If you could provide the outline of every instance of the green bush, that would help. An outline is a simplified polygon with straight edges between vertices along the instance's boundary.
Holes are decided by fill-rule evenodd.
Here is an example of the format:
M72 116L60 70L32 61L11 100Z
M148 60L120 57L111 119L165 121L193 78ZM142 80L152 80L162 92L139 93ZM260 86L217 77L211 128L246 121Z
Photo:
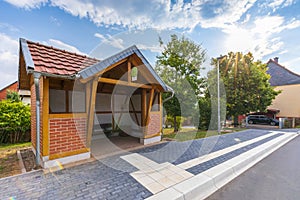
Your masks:
M30 139L29 135L30 129L30 107L29 105L25 105L21 102L14 102L10 100L4 100L0 102L0 143L11 143L26 142Z
M181 128L183 121L184 123L185 118L181 116L176 116L176 122L179 129ZM166 125L171 125L171 127L174 127L174 118L173 116L169 116L168 114L166 121Z

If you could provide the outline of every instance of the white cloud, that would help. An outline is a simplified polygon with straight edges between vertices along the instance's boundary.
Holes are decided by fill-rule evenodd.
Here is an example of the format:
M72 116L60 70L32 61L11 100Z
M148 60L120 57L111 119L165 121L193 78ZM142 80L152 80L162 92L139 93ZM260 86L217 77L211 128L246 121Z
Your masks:
M18 41L10 37L3 33L0 33L0 74L2 74L2 76L0 80L0 88L2 88L17 80L18 76L18 57L19 59L18 52L19 54L18 45Z
M161 53L163 51L163 47L159 45L152 45L148 46L150 45L141 44L137 44L137 47L141 50L148 50L154 53Z
M289 22L285 22L284 17L278 16L266 16L262 17L257 17L253 23L241 24L235 24L227 27L223 30L228 35L224 43L226 49L233 51L240 51L244 52L251 51L257 59L261 59L265 56L275 52L280 51L284 44L278 34L286 30L295 28L300 27L300 21L294 19Z
M291 6L294 2L294 0L273 0L271 1L266 3L268 7L272 8L273 9L273 13L274 12L280 8L285 8L283 7Z
M15 6L20 8L24 8L29 10L31 9L38 8L43 5L47 3L49 1L47 0L4 0L7 2Z
M100 26L108 26L117 25L130 28L128 29L136 28L143 29L147 28L164 29L173 29L177 28L184 29L194 29L198 24L205 28L214 27L222 27L240 20L241 16L250 8L251 8L257 0L229 0L223 1L222 7L216 7L211 11L217 15L209 19L203 18L203 13L207 12L204 7L209 1L194 1L190 3L186 3L182 0L178 0L175 4L171 4L171 1L150 1L146 2L138 0L128 1L97 1L97 2L89 0L84 1L78 0L71 1L57 0L52 0L50 5L56 6L75 16L88 18L96 24Z
M124 41L120 38L114 37L108 34L107 33L106 37L103 35L99 33L95 33L94 36L101 39L102 42L111 46L119 49L123 49L125 48L124 45Z
M75 47L71 45L65 43L59 40L54 39L50 39L46 42L41 42L44 43L46 45L54 46L54 47L65 50L71 52L80 54L84 55L86 54L82 52Z

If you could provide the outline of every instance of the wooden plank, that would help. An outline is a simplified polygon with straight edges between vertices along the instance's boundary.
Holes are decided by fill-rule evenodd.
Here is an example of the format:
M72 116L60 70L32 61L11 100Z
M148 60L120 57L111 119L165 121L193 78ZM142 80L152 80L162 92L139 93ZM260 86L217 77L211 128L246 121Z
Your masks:
M92 135L94 122L94 113L96 97L98 82L98 78L95 78L92 82L91 90L91 94L89 104L88 116L87 120L88 124L87 129L87 147L90 148Z
M42 124L43 122L42 131L42 142L43 146L42 155L44 156L48 156L49 154L49 79L45 78L47 79L43 79L43 84L42 103L43 101L42 108Z
M137 124L140 125L139 122L135 109L134 105L131 98L130 97L130 102L133 109L136 120ZM130 111L129 110L129 112L130 112Z
M92 76L85 79L80 79L80 82L84 83L88 83L87 82L92 80L94 76L95 77L98 77L106 72L119 65L127 61L128 59L129 58L125 58L113 64L101 71L97 73Z
M147 110L146 121L146 125L148 125L150 117L150 112L152 108L153 99L154 95L154 88L152 88L150 92L149 100Z
M147 85L138 83L129 82L113 79L100 77L99 80L99 82L104 83L112 84L117 85L115 84L127 86L129 87L133 87L142 88L151 89L152 87L151 85Z
M59 113L55 113L53 114L49 114L49 119L58 118L82 118L87 117L87 113L61 113L57 114Z

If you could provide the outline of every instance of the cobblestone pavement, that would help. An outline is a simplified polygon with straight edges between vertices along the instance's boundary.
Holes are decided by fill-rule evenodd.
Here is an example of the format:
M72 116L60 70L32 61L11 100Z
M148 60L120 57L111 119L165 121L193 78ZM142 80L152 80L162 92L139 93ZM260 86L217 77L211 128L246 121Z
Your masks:
M83 164L47 174L44 174L42 170L11 177L0 179L0 199L69 199L145 199L153 194L145 188L129 174L138 170L120 157L122 155L117 155L111 157ZM269 132L268 130L247 130L241 132L184 142L168 142L145 148L134 151L134 153L138 153L158 163L169 162L176 165L205 154L219 150L241 142L249 140L263 135ZM218 158L219 161L213 160L206 162L204 170L202 166L198 166L188 169L193 173L198 173L220 163L223 160L239 154L243 151L246 151L254 147L246 147L235 152L230 152L227 156ZM273 138L269 137L263 142L265 142Z

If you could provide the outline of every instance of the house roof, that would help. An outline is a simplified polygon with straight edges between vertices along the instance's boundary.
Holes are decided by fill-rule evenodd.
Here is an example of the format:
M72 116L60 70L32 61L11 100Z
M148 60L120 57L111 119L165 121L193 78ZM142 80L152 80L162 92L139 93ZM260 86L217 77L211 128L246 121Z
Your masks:
M92 76L123 59L124 59L134 54L139 57L142 62L146 67L155 79L162 87L164 91L172 91L172 89L165 84L157 74L154 70L150 64L145 58L138 48L134 45L116 54L101 61L96 59L63 50L49 46L37 43L20 38L20 49L23 55L25 61L25 65L27 73L37 72L41 73L46 76L56 76L68 78L74 78L80 77L84 79Z
M297 74L293 72L281 65L277 62L271 59L267 62L268 68L267 73L270 74L271 77L269 81L272 86L278 86L296 84L300 84L300 75Z
M116 63L134 54L138 56L153 76L163 88L166 91L172 91L172 89L164 83L158 75L154 70L150 64L143 55L138 48L134 45L118 53L99 62L78 72L78 76L79 75L84 79L92 76L103 70L108 67L115 63Z
M82 55L70 52L49 46L34 42L26 40L22 38L20 40L20 46L22 50L24 57L27 71L30 70L47 74L66 76L74 75L77 72L87 67L99 62L99 60Z

